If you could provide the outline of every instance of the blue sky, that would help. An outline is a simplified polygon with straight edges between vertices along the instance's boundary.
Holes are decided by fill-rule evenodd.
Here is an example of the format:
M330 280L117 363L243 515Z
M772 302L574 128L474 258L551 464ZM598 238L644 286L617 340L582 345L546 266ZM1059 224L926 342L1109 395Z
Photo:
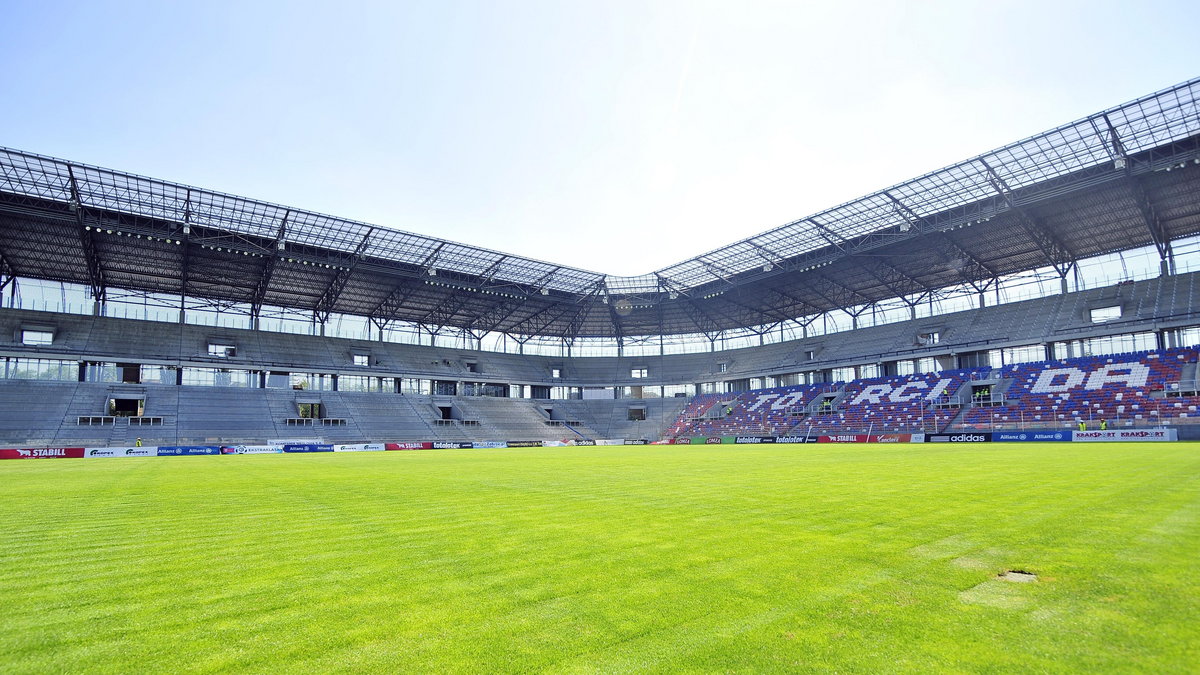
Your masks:
M644 273L1200 74L1200 6L1194 2L596 2L570 1L265 3L45 2L6 0L0 54L0 145L238 194L612 274Z

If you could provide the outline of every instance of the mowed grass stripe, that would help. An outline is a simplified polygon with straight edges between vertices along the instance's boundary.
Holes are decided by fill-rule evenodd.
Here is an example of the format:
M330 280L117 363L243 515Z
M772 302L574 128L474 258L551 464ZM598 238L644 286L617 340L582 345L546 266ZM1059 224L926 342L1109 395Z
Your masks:
M977 670L993 668L1179 670L1197 661L1200 454L1194 444L997 445L678 447L543 449L9 462L0 465L0 492L14 525L0 533L1 668L7 672L169 670L199 672L304 670L591 671ZM1044 581L1017 587L994 577L1012 566L1037 571Z

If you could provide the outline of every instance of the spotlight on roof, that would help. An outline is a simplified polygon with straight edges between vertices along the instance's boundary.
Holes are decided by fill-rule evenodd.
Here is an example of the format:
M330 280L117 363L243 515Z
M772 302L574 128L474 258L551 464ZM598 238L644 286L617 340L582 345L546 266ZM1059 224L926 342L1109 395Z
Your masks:
M546 288L541 288L540 291L541 295L546 296L550 294L549 290Z
M1121 157L1114 160L1113 165L1115 170L1122 170L1126 168L1126 158Z
M436 269L431 268L427 272L429 276L435 276L438 274L437 273Z

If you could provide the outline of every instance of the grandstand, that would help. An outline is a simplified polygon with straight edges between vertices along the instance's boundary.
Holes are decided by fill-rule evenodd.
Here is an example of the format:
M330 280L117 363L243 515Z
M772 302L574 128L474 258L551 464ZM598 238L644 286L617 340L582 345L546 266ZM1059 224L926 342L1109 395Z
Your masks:
M759 435L910 433L1010 429L1069 429L1103 419L1116 428L1176 425L1182 437L1199 437L1196 376L1200 318L1200 208L1200 84L1197 78L642 276L618 277L15 150L0 148L0 356L0 443L34 446L223 443L302 437L332 442L633 440Z

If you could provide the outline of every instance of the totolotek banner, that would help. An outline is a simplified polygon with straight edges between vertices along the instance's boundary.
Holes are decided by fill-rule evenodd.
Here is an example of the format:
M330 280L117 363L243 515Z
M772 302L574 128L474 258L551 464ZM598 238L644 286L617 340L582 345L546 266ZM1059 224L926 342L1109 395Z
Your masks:
M1171 428L1164 429L1135 429L1100 431L1073 431L1071 440L1078 442L1163 441L1174 441L1178 439L1177 429Z
M20 448L0 449L0 459L33 459L56 458L85 458L85 448L80 447L58 448L44 448Z
M473 449L476 445L472 442L444 441L435 441L431 443L433 449Z
M992 433L988 432L970 432L966 433L938 434L926 434L925 437L926 442L976 443L991 442L992 438Z
M733 442L736 444L751 444L776 443L776 437L772 436L771 437L761 436L735 436Z

